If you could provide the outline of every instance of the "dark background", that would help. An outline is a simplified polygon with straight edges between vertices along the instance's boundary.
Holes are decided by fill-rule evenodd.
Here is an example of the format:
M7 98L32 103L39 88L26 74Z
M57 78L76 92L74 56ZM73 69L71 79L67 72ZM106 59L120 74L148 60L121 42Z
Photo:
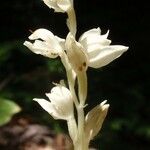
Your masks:
M77 37L78 37L84 32L92 28L100 27L103 34L110 30L109 39L111 39L113 44L119 44L129 46L129 50L118 59L104 68L96 69L88 68L89 86L88 100L89 106L86 108L89 109L104 100L107 99L110 105L110 109L102 130L92 143L93 146L99 149L112 150L112 149L133 150L148 150L150 147L150 103L148 95L149 95L150 83L150 50L149 46L150 22L149 4L144 1L124 0L120 1L92 0L75 0L75 8L77 15L78 30ZM58 59L52 60L34 54L25 47L24 48L23 43L30 34L29 30L33 31L42 27L50 30L56 35L63 38L67 35L68 31L66 24L67 15L65 14L53 13L53 10L49 9L41 0L10 0L8 1L0 1L0 96L6 98L13 100L21 106L23 110L20 115L31 115L37 122L51 126L56 131L66 132L65 123L60 121L55 121L34 102L31 101L35 97L44 97L44 93L50 91L52 81L59 82L60 79L66 79L64 69Z

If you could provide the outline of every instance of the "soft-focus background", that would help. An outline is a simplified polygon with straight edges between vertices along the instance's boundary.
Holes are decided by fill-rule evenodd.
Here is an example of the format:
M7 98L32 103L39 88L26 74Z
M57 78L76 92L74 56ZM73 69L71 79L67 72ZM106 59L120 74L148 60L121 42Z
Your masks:
M102 101L107 99L110 106L110 110L100 133L91 144L95 148L103 150L111 150L115 149L130 150L146 150L150 149L150 101L148 96L150 88L150 52L149 43L150 25L149 4L143 1L126 0L120 1L92 0L74 0L77 15L78 29L77 37L78 37L84 32L92 28L100 27L103 35L109 28L110 32L109 39L111 39L113 44L119 44L131 47L130 49L118 59L107 66L96 70L89 68L88 73L89 88L88 97L88 101L89 105L86 110L88 110ZM3 112L4 108L7 113L7 107L3 108L5 105L8 106L5 102L15 102L23 110L15 116L23 117L26 116L37 123L48 126L56 132L66 133L67 130L64 121L54 121L48 114L41 109L39 105L32 101L33 98L38 97L45 97L44 93L49 92L52 86L52 82L59 82L60 78L66 80L65 71L59 59L51 60L35 54L22 45L23 43L31 33L29 30L33 31L39 28L45 28L50 30L55 34L63 38L67 35L68 31L66 24L66 14L53 13L41 0L9 0L0 2L0 108L0 114L1 122L6 121L3 117L7 115Z

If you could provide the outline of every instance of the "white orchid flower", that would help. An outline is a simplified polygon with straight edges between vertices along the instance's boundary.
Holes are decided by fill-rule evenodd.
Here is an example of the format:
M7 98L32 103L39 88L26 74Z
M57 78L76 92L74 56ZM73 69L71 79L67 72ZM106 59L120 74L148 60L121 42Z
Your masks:
M77 64L79 65L75 67L83 68L87 68L87 66L95 68L99 68L104 66L108 64L120 56L126 51L128 50L128 47L120 45L110 45L111 41L107 39L108 33L109 32L105 33L107 34L101 35L101 31L100 28L95 29L95 28L86 32L80 37L78 42L74 40L76 39L71 35L71 33L68 34L66 42L67 47L66 51L68 52L68 58L69 56L71 51L71 63ZM69 41L72 44L68 44ZM74 48L74 51L72 50L73 51L70 50ZM82 53L82 55L78 55L81 53ZM74 54L74 59L73 57ZM80 62L80 66L79 64ZM78 47L80 48L77 48Z
M72 6L72 2L71 1L73 0L43 0L46 5L50 8L54 9L56 13L57 12L63 12L63 13L68 11Z
M34 40L34 42L32 43L28 41L25 41L24 44L26 46L33 52L37 54L40 54L47 57L51 58L55 58L60 55L62 51L64 48L63 44L65 41L65 40L54 35L51 31L41 28L42 29L38 29L34 32L28 37L30 40Z
M46 94L46 95L49 99L51 101L48 101L44 99L36 99L38 98L32 99L38 102L44 110L48 112L53 118L58 119L69 120L73 115L73 98L70 91L64 86L62 85L56 85L56 86L52 88L51 92Z

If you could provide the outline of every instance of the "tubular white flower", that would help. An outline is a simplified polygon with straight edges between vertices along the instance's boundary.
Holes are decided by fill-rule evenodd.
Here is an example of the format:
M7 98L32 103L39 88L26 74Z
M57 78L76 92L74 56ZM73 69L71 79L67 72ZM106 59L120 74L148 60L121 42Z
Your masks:
M46 5L50 8L54 9L56 13L57 12L63 12L63 13L68 11L72 6L71 0L43 0Z
M39 99L35 98L34 100L38 102L44 110L48 112L53 118L58 119L69 120L73 115L73 98L70 91L64 86L60 85L56 85L53 89L52 87L51 93L47 93L46 95L49 99L51 101L48 101L44 99Z
M28 42L30 41L25 41L24 44L26 46L33 52L37 54L40 54L47 57L51 58L55 58L60 55L62 51L64 48L64 46L65 40L60 38L56 36L54 36L54 35L51 31L41 28L42 29L38 29L34 32L28 37L30 40L34 40L34 43Z

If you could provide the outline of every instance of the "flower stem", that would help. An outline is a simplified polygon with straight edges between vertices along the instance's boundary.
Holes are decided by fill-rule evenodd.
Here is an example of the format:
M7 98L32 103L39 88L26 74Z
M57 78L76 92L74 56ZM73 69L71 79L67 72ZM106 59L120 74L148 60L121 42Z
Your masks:
M69 134L75 146L75 143L77 139L77 126L76 121L73 115L72 117L67 120L67 122Z
M80 104L82 104L84 106L86 100L87 94L87 76L86 71L84 71L79 73L78 73L77 77L78 81L78 94L80 102Z
M78 118L78 146L79 150L85 150L83 149L84 145L84 113L83 106L79 105L78 110L77 108ZM80 145L80 149L79 147Z
M72 7L69 11L68 9L67 15L68 13L67 25L70 31L73 35L75 37L77 29L76 16L74 8Z
M78 138L77 142L78 142L75 146L75 150L88 150L88 144L84 142L86 141L86 140L84 128L85 124L84 108L86 98L87 96L87 76L85 71L82 72L77 74L78 84L79 103L81 103L77 106L76 110L77 109L78 125Z
M79 104L75 91L74 86L75 86L76 74L75 75L69 63L68 58L65 52L62 52L61 59L62 62L66 70L68 83L69 84L69 88L72 94L74 101L74 102L77 108L77 104L78 106Z
M80 72L82 73L77 73L78 87L78 95L79 101L77 98L75 90L75 81L76 77L74 78L72 69L66 69L69 86L69 88L74 98L74 101L77 112L78 132L76 133L77 137L77 140L73 139L74 149L75 150L88 150L88 145L89 144L85 143L86 138L85 140L84 126L85 122L84 113L84 107L87 95L87 78L86 71ZM72 4L72 6L68 12L66 13L68 14L67 25L70 31L74 37L75 37L77 29L76 16L73 4L73 0L71 0Z
M72 94L76 108L79 104L75 91L74 87L75 85L75 79L74 79L72 70L67 70L67 76L68 80L69 88Z

